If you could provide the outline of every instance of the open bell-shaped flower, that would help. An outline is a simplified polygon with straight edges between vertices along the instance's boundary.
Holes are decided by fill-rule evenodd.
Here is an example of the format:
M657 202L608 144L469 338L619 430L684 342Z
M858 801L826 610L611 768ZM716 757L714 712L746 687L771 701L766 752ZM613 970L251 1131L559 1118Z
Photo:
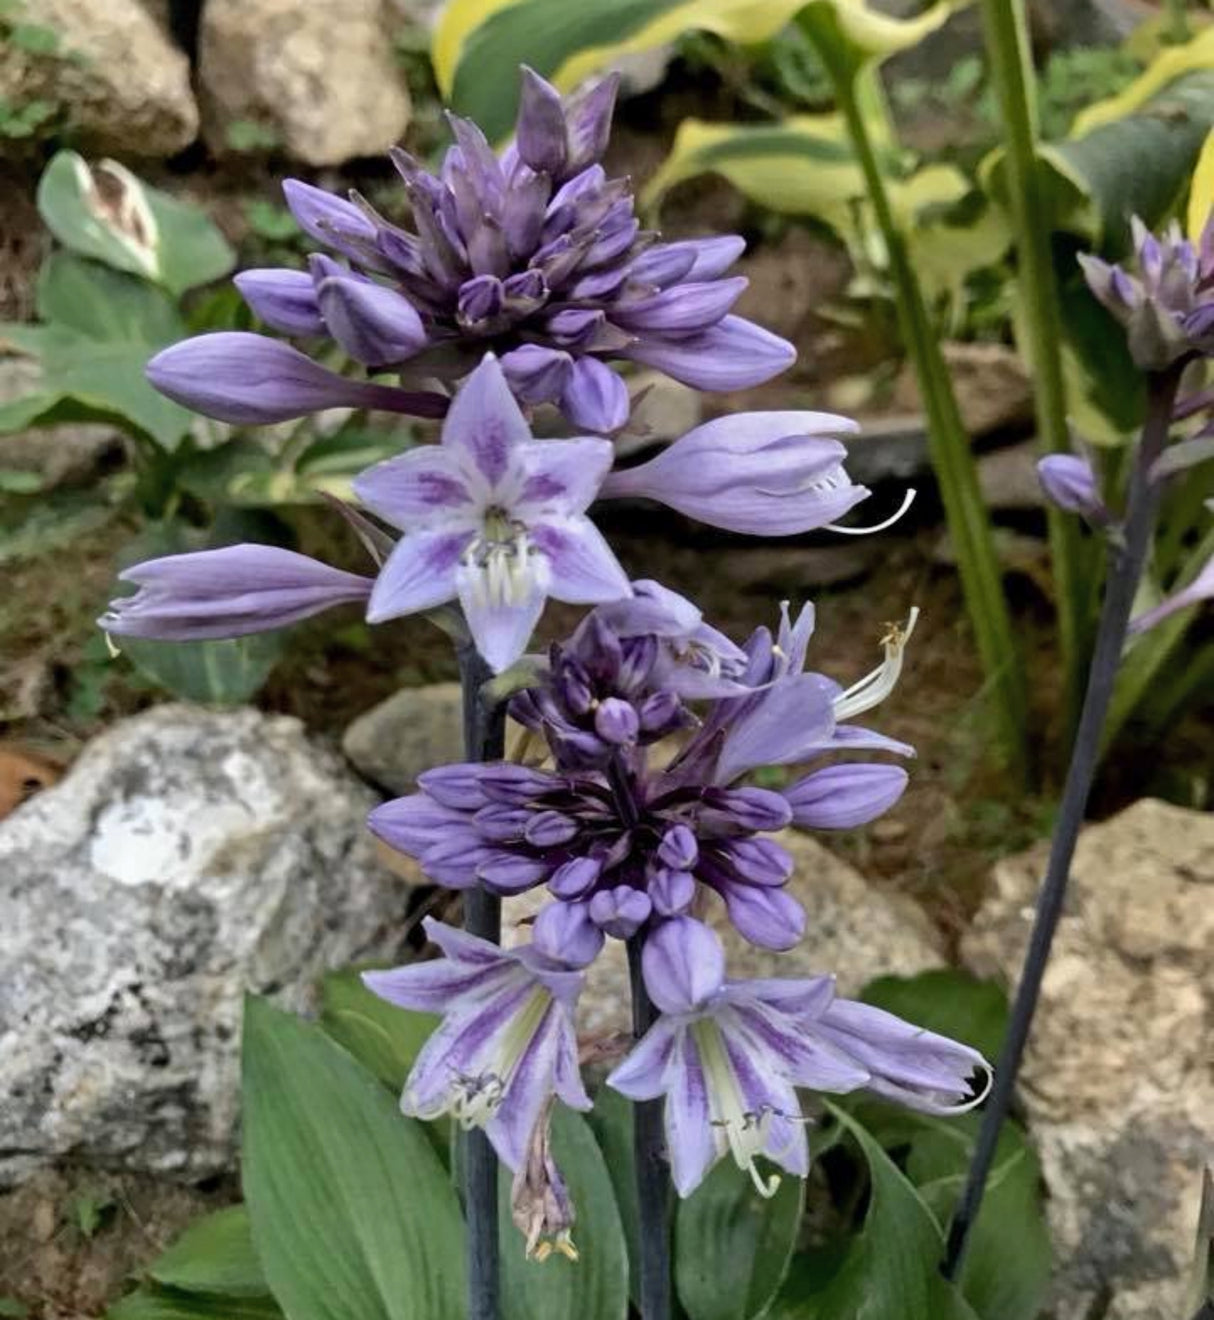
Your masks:
M366 986L385 1001L415 1011L443 1014L444 1021L426 1042L406 1081L401 1103L403 1113L430 1120L448 1112L466 1128L482 1127L502 1161L515 1172L523 1167L537 1123L554 1095L573 1108L591 1108L580 1078L573 1015L584 977L525 945L510 951L426 917L425 932L443 950L444 958L362 975Z

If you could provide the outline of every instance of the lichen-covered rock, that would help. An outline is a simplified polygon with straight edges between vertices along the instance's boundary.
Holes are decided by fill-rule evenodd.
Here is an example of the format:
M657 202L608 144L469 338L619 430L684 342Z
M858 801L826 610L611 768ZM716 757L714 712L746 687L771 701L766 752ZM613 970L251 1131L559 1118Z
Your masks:
M807 834L791 829L776 837L794 858L795 868L787 889L807 910L806 935L797 947L785 953L766 952L747 943L729 924L722 904L714 899L706 905L705 915L724 940L728 974L731 978L798 977L835 973L840 995L855 996L868 981L885 974L908 976L943 965L940 939L923 912L911 899L871 887L861 874ZM629 980L624 944L609 938L601 955L589 969L578 1013L579 1033L591 1036L629 1030ZM503 903L503 943L513 945L529 939L528 922L549 898L545 889L539 889Z
M197 136L199 117L191 88L189 62L149 11L135 0L21 0L20 23L24 32L39 34L20 41L8 35L0 44L0 99L18 107L44 101L54 111L45 120L48 130L58 131L67 123L80 147L90 152L155 157L172 155L188 146Z
M1108 822L1085 829L1076 854L1067 906L1057 934L1019 1087L1049 1188L1048 1208L1058 1259L1055 1312L1060 1319L1091 1314L1097 1298L1111 1298L1106 1320L1162 1320L1185 1313L1187 1273L1192 1256L1203 1167L1214 1159L1214 1086L1210 1042L1214 987L1214 816L1144 799ZM1044 844L995 867L993 888L962 948L974 972L1014 980L1021 965L1047 852Z
M338 11L310 0L208 0L202 15L199 70L205 139L217 151L229 150L232 126L250 121L274 133L290 156L315 166L336 165L356 156L381 153L399 140L410 120L410 102L403 78L393 59L389 28L379 0L344 0Z
M399 951L405 921L402 883L378 863L363 818L376 799L327 753L308 742L298 721L251 711L219 712L167 705L119 724L87 746L66 778L0 822L0 1184L15 1182L37 1165L65 1156L97 1166L198 1176L224 1169L234 1159L241 1003L245 991L269 994L293 1009L307 1008L316 977L328 967Z

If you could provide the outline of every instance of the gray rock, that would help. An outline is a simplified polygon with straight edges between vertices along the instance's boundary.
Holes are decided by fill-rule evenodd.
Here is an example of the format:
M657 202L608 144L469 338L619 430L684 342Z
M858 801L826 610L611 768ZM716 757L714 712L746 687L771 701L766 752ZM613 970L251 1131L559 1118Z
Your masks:
M703 395L655 370L639 370L627 378L630 395L635 401L626 429L614 439L617 455L623 457L671 442L696 427L703 419Z
M418 774L431 767L463 760L461 687L457 681L404 689L359 716L346 730L342 742L343 753L364 778L397 796L413 791Z
M1039 454L1036 440L1028 440L1009 447L998 449L981 456L976 464L980 489L988 506L995 510L1019 512L1044 509L1045 502L1037 475L1036 465Z
M1214 816L1146 799L1105 823L1085 828L1077 850L1067 906L1057 934L1019 1088L1049 1188L1048 1212L1058 1255L1054 1313L1062 1320L1094 1313L1098 1298L1111 1297L1106 1320L1163 1320L1187 1314L1185 1296L1204 1167L1214 1159L1214 1079L1210 1067L1209 1025L1214 1007L1214 971L1208 955L1214 939ZM1019 972L1047 853L1044 843L995 867L993 888L962 948L973 971L1013 981Z
M371 956L395 956L404 934L401 882L378 864L363 818L376 799L329 754L308 742L298 721L247 710L223 713L170 704L122 722L89 744L67 777L0 823L0 1064L0 1186L60 1157L106 1168L200 1176L230 1167L235 1154L241 1000L246 991L268 994L295 1010L309 1007L314 981L324 969Z
M251 120L274 132L290 155L313 166L336 165L356 156L382 153L400 139L410 120L410 102L406 86L392 56L389 23L379 0L344 0L338 17L331 8L304 0L208 0L201 23L199 74L205 138L215 151L229 150L228 133L234 123Z
M18 105L43 99L61 112L47 122L48 131L59 132L65 119L72 127L74 141L88 151L153 157L172 155L189 145L198 134L198 112L191 89L188 59L170 40L155 18L136 0L23 0L20 10L21 23L53 31L58 38L55 50L31 52L10 39L0 43L0 99Z
M921 909L911 899L870 886L861 874L807 834L789 830L778 837L797 863L787 891L805 906L808 920L805 938L794 950L777 954L750 946L729 925L722 904L712 899L707 916L723 938L731 977L795 977L835 972L840 994L854 995L870 980L880 975L911 975L943 964L941 940ZM603 952L589 970L586 989L578 1007L579 1034L598 1036L629 1030L629 985L624 945L609 938ZM529 939L528 923L548 899L547 891L540 888L503 904L503 942L511 946Z

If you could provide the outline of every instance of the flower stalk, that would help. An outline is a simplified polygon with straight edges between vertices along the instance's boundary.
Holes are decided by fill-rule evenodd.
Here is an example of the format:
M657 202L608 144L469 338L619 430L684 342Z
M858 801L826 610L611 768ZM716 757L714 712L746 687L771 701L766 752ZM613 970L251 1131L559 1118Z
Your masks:
M1027 694L1022 663L1015 640L986 509L979 489L975 465L948 372L901 226L894 213L860 96L861 81L853 59L835 35L807 22L806 27L831 78L848 133L865 178L866 191L886 244L902 337L917 378L927 418L930 453L956 550L964 594L979 653L993 696L1001 743L1013 772L1023 775L1026 769Z
M995 1069L995 1078L964 1189L950 1228L942 1271L952 1281L959 1277L969 1239L980 1209L1002 1125L1007 1115L1039 997L1055 931L1063 910L1072 861L1100 755L1102 735L1128 633L1134 599L1150 545L1161 491L1150 470L1166 444L1183 361L1148 375L1148 410L1130 478L1123 535L1110 538L1110 566L1086 691L1073 746L1043 885L1007 1032Z
M500 1309L500 1278L498 1218L498 1161L487 1134L478 1127L460 1133L467 1240L468 1320L498 1320ZM459 648L457 654L461 684L465 754L469 761L497 761L504 757L506 708L504 704L487 704L483 697L485 686L494 675L470 641ZM501 936L501 899L478 884L464 892L464 927L468 933L499 944Z
M982 0L985 41L1004 126L1009 205L1016 227L1017 286L1022 316L1023 346L1033 375L1036 422L1040 447L1044 453L1066 453L1071 449L1061 351L1063 339L1060 301L1051 244L1051 226L1043 173L1037 151L1038 130L1025 0ZM1081 675L1090 640L1084 576L1083 544L1076 521L1051 504L1047 509L1049 536L1066 691L1068 728L1072 728L1081 695Z

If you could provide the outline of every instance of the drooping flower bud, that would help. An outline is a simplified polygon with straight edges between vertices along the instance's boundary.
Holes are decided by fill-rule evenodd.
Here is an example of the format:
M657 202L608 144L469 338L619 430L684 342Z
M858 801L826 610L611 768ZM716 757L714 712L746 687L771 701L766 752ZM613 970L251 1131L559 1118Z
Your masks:
M1095 524L1102 525L1111 522L1111 515L1101 498L1094 470L1090 462L1079 455L1065 454L1050 454L1037 462L1038 477L1047 498L1058 507L1066 511L1080 514Z

